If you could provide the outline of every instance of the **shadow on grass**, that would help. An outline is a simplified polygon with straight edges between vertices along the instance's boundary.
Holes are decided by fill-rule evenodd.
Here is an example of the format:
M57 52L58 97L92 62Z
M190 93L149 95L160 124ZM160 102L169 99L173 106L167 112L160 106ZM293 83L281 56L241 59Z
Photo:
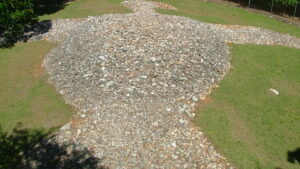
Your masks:
M38 22L36 21L25 26L24 32L20 36L16 37L11 37L9 38L0 36L0 48L9 48L13 47L16 42L21 42L19 41L26 42L30 39L35 40L41 40L42 38L42 34L43 34L49 31L49 30L52 26L52 22L49 20L44 20L46 21L42 21Z
M58 168L69 169L73 168L80 169L104 168L102 167L98 167L101 161L93 156L91 152L86 149L80 150L76 149L74 144L59 144L53 141L49 135L52 130L47 131L43 130L35 129L21 129L21 126L19 125L10 133L4 132L0 129L0 168L6 169L10 168L27 169L35 168L36 169L53 169Z
M298 148L293 151L288 151L287 156L287 158L288 162L292 163L296 163L297 165L297 162L300 166L300 148Z
M39 40L41 39L41 35L49 31L49 30L52 26L52 24L50 20L41 21L39 22L37 18L39 17L39 16L52 14L57 12L60 10L64 9L67 5L68 1L69 2L74 0L33 0L34 7L33 8L35 18L33 18L32 22L25 25L24 31L23 34L17 37L8 37L10 38L0 36L0 48L6 48L13 47L16 42L21 41L25 42L29 40L30 39L35 40Z
M68 1L69 2L74 0L33 0L34 4L34 13L39 16L41 16L47 14L52 14L60 10L64 9L67 5Z

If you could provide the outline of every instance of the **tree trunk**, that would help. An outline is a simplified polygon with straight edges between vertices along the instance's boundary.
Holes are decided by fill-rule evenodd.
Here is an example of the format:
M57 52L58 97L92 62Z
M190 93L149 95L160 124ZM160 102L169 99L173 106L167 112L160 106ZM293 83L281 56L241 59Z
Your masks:
M248 0L248 6L249 8L251 4L251 0Z
M271 0L271 13L273 13L273 10L274 0Z
M297 3L295 7L294 13L294 17L296 17L296 15L298 3Z

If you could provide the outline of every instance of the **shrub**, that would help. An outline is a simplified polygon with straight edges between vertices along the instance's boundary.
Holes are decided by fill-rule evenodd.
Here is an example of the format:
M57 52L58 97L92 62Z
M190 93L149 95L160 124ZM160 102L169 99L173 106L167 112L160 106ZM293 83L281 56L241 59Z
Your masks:
M0 5L0 31L1 37L5 37L7 39L14 39L20 36L24 31L26 24L30 23L34 20L35 16L33 10L33 5L32 0L1 0Z
M291 6L296 6L299 1L300 0L277 0L274 2L277 2L284 5Z

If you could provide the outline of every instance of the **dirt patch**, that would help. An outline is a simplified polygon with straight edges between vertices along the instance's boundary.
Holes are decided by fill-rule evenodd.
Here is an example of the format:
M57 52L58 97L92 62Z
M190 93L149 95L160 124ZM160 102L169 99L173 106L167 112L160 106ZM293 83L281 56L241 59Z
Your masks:
M210 104L214 101L213 100L211 96L207 96L204 98L205 99L200 102L203 104Z
M33 70L32 73L34 77L39 77L43 74L44 70L43 66L40 64L36 64L38 65L35 65Z
M236 29L247 28L251 27L251 26L237 25L229 25L217 24L219 27L228 28Z
M84 122L84 119L77 116L75 116L75 118L74 116L70 122L70 124L71 128L75 129L78 128L79 125Z
M176 8L171 5L163 3L157 3L157 7L161 9L172 10L178 10Z
M199 101L198 102L196 107L195 108L196 111L202 110L200 109L205 105L214 103L213 102L213 101L212 97L208 95L209 96L207 96L203 99L202 99Z

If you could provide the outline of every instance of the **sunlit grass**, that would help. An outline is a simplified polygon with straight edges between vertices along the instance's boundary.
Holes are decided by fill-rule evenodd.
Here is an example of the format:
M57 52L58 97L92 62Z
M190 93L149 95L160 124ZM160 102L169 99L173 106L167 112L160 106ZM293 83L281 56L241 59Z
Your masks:
M63 125L70 120L73 111L71 106L67 105L61 97L52 86L47 83L47 78L41 66L43 59L50 50L55 47L55 44L43 41L36 42L18 43L13 48L0 49L0 125L7 131L13 129L17 123L22 123L24 128L50 128ZM120 4L121 0L76 0L66 4L64 8L53 13L46 15L40 16L39 20L55 19L62 18L78 18L104 14L107 13L127 13L131 11Z
M195 121L221 152L233 162L233 164L240 168L254 168L273 169L277 167L287 169L300 167L296 164L292 164L287 161L287 151L296 149L299 145L300 137L299 133L300 127L300 50L282 47L275 47L248 45L234 45L232 49L232 59L231 61L233 68L221 83L220 85L207 100L200 105ZM280 94L278 96L274 94L269 90L271 88L278 90Z
M225 155L236 167L246 169L254 168L269 169L281 168L283 169L300 167L287 161L287 152L300 147L300 79L300 50L276 46L234 45L232 48L232 69L212 95L200 104L195 121L195 122L204 132L215 145L219 151ZM233 24L246 25L260 27L300 37L300 28L290 25L284 23L264 15L255 13L235 7L220 4L212 2L206 2L199 0L153 0L167 3L174 6L179 10L175 11L163 10L159 9L158 12L165 14L177 15L189 17L197 20L211 23L226 24ZM279 97L270 92L269 88L274 88L280 92Z
M128 13L132 11L127 8L122 6L121 5L122 0L75 0L77 1L72 1L67 4L63 10L60 10L55 13L47 15L40 16L39 19L41 20L56 19L61 18L59 19L66 18L85 18L83 17L102 15L108 13Z
M284 23L273 18L271 18L265 15L256 13L242 9L237 7L219 4L214 2L205 2L201 0L151 0L154 1L164 2L174 6L178 9L177 11L163 10L157 10L162 13L168 14L184 16L188 17L202 21L212 23L227 24L231 24L246 25L260 27L270 29L278 32L287 33L295 36L300 37L300 28L295 26Z
M54 88L47 83L47 79L41 64L44 57L55 45L51 43L46 42L17 43L14 47L7 49L0 49L0 125L6 130L11 130L17 123L21 122L25 128L26 127L32 128L39 127L49 128L56 126L62 125L70 119L72 112L71 107L67 105L57 93Z

